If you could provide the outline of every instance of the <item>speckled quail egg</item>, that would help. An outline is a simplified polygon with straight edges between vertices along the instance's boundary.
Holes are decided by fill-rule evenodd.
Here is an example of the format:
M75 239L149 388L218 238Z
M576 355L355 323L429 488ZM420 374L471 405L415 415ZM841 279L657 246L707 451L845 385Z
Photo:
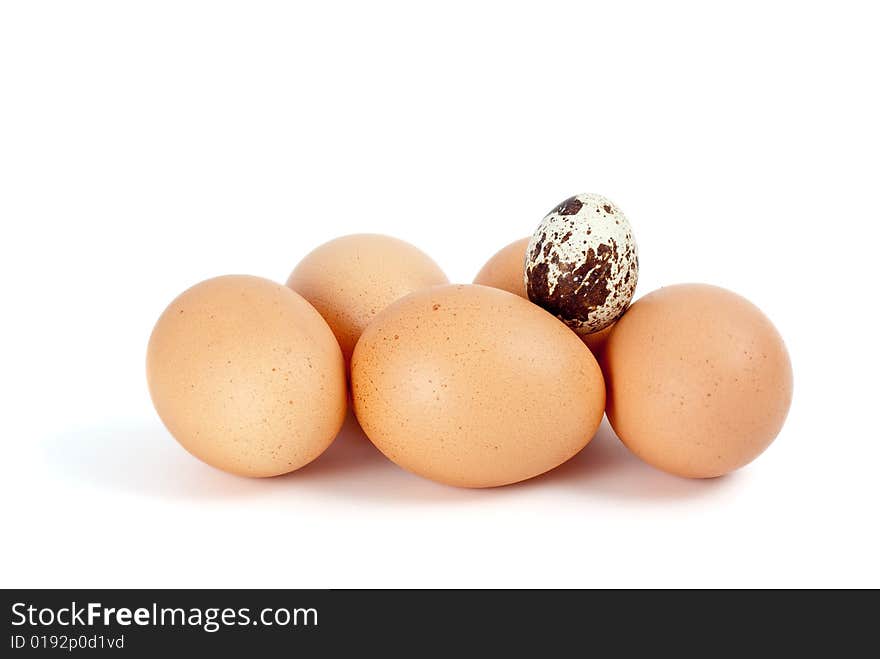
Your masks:
M558 317L581 336L598 332L613 324L627 308L634 294L638 277L638 254L630 223L619 208L605 197L595 194L580 194L567 199L552 210L542 221L530 241L526 255L525 280L529 299Z

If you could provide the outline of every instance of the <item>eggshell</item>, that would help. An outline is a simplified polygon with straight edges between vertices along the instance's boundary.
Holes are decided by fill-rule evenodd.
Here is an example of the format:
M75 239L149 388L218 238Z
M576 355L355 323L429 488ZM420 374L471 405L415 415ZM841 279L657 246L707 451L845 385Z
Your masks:
M580 335L580 337L587 346L599 360L604 351L608 339L614 326L614 323L610 326L597 332Z
M473 283L492 287L507 291L528 299L525 280L525 265L527 248L531 239L525 238L508 245L494 255L482 268ZM597 332L578 335L598 359L601 354L611 329L613 325Z
M385 455L405 469L435 481L463 487L493 487L517 482L544 473L572 457L591 440L603 416L605 397L604 383L597 361L577 336L551 315L516 295L476 284L433 287L409 295L385 309L363 333L351 361L354 410L367 436Z
M491 257L478 273L473 283L501 289L528 299L525 283L525 257L530 238L524 238L508 245Z
M630 224L620 209L607 198L595 194L582 194L570 198L560 204L543 219L529 243L526 264L527 291L529 299L551 312L580 334L597 332L609 326L625 311L633 296L638 281L638 259L637 248Z
M232 275L207 280L185 291L169 305L157 322L149 342L147 360L147 378L154 405L166 427L185 449L208 464L235 474L260 477L273 476L296 470L318 457L333 441L343 422L347 405L344 361L339 347L328 325L308 302L285 286L257 277Z
M780 335L764 314L747 300L725 289L701 284L684 284L658 289L635 302L614 327L606 346L603 363L608 385L608 419L625 445L643 460L670 473L693 478L716 477L746 465L763 452L780 432L792 399L792 372L788 353Z
M403 241L388 236L372 234L357 234L342 237L321 245L305 257L294 269L287 282L289 287L300 294L318 310L330 326L340 344L347 363L362 331L376 315L392 302L412 292L428 286L448 283L447 277L432 259L415 247Z

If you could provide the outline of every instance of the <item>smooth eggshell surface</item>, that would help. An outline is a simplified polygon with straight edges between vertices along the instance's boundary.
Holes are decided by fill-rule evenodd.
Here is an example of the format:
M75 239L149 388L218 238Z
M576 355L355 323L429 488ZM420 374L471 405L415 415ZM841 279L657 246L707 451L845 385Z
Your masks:
M408 243L388 236L372 234L356 234L335 239L316 248L297 265L286 284L306 299L320 312L332 329L348 362L362 331L376 315L392 302L412 292L428 286L448 283L447 277L433 260L423 252Z
M508 245L492 256L476 276L473 283L500 289L528 299L524 278L526 249L531 238L524 238Z
M356 416L367 435L388 458L412 472L440 482L463 487L491 487L517 482L546 472L577 454L593 437L604 413L605 391L601 371L591 352L564 324L526 300L504 291L477 285L436 286L410 295L385 309L363 333L352 360L352 391Z
M329 326L309 303L285 286L257 277L232 275L207 280L187 290L169 305L157 322L149 342L147 361L148 384L154 405L169 431L189 452L209 464L235 474L260 477L274 476L295 470L317 458L333 441L343 422L347 404L344 358Z
M777 330L762 312L747 300L725 289L699 284L685 284L658 289L635 302L616 324L605 347L603 366L608 385L608 419L625 445L646 462L671 473L685 477L704 478L720 476L748 464L769 446L781 429L792 399L792 370L787 350Z

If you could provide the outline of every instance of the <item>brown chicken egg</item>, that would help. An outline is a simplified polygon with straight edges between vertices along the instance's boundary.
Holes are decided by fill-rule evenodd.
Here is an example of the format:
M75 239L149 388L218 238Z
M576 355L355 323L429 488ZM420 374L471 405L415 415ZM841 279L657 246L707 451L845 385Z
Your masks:
M528 246L531 239L525 238L508 245L494 255L483 267L474 280L474 284L489 286L510 292L527 299L525 275L525 266ZM581 339L598 358L601 354L604 346L613 325L593 333L579 334Z
M792 400L792 372L788 353L780 335L764 314L747 300L725 289L701 284L683 284L659 289L636 301L616 324L606 344L603 364L608 386L608 419L624 444L647 463L676 475L697 478L717 477L746 465L767 448L780 431Z
M259 477L274 476L295 470L314 460L331 444L343 422L347 406L345 368L341 350L328 325L308 302L285 286L257 277L233 275L207 280L184 292L170 304L158 320L150 338L147 359L147 378L154 406L170 433L192 454L209 464L234 474Z
M509 244L490 258L477 275L473 283L501 289L528 299L525 281L525 267L526 251L530 241L528 237Z
M477 285L447 285L420 290L387 307L363 332L352 359L352 394L356 416L368 437L389 458L403 468L430 479L455 486L482 488L514 483L546 472L577 454L592 439L604 414L605 392L601 371L590 350L559 320L523 298L501 290Z
M415 247L399 239L377 234L357 234L342 237L321 245L306 256L295 268L287 281L287 285L306 299L319 311L334 332L347 363L362 331L376 315L392 302L412 292L428 286L448 283L447 277L431 258Z

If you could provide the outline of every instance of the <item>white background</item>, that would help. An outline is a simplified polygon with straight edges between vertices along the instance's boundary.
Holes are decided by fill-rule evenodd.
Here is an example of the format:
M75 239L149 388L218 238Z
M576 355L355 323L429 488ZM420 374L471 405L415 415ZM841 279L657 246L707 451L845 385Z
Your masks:
M21 2L0 7L0 266L2 270L0 485L2 586L306 587L417 586L878 586L878 333L876 322L880 162L877 21L864 3L643 3L391 3L141 2ZM369 231L393 234L426 249L455 281L468 282L496 249L531 232L550 207L573 193L591 191L611 197L632 220L641 249L640 295L661 285L700 280L732 288L762 306L786 338L795 370L795 399L779 440L756 462L728 478L695 483L658 473L629 455L606 426L582 454L547 476L492 492L456 490L412 477L381 457L351 423L327 454L301 472L264 482L233 478L201 464L176 445L151 409L144 376L145 346L154 321L174 296L197 281L219 274L250 273L282 280L309 249L340 234Z

